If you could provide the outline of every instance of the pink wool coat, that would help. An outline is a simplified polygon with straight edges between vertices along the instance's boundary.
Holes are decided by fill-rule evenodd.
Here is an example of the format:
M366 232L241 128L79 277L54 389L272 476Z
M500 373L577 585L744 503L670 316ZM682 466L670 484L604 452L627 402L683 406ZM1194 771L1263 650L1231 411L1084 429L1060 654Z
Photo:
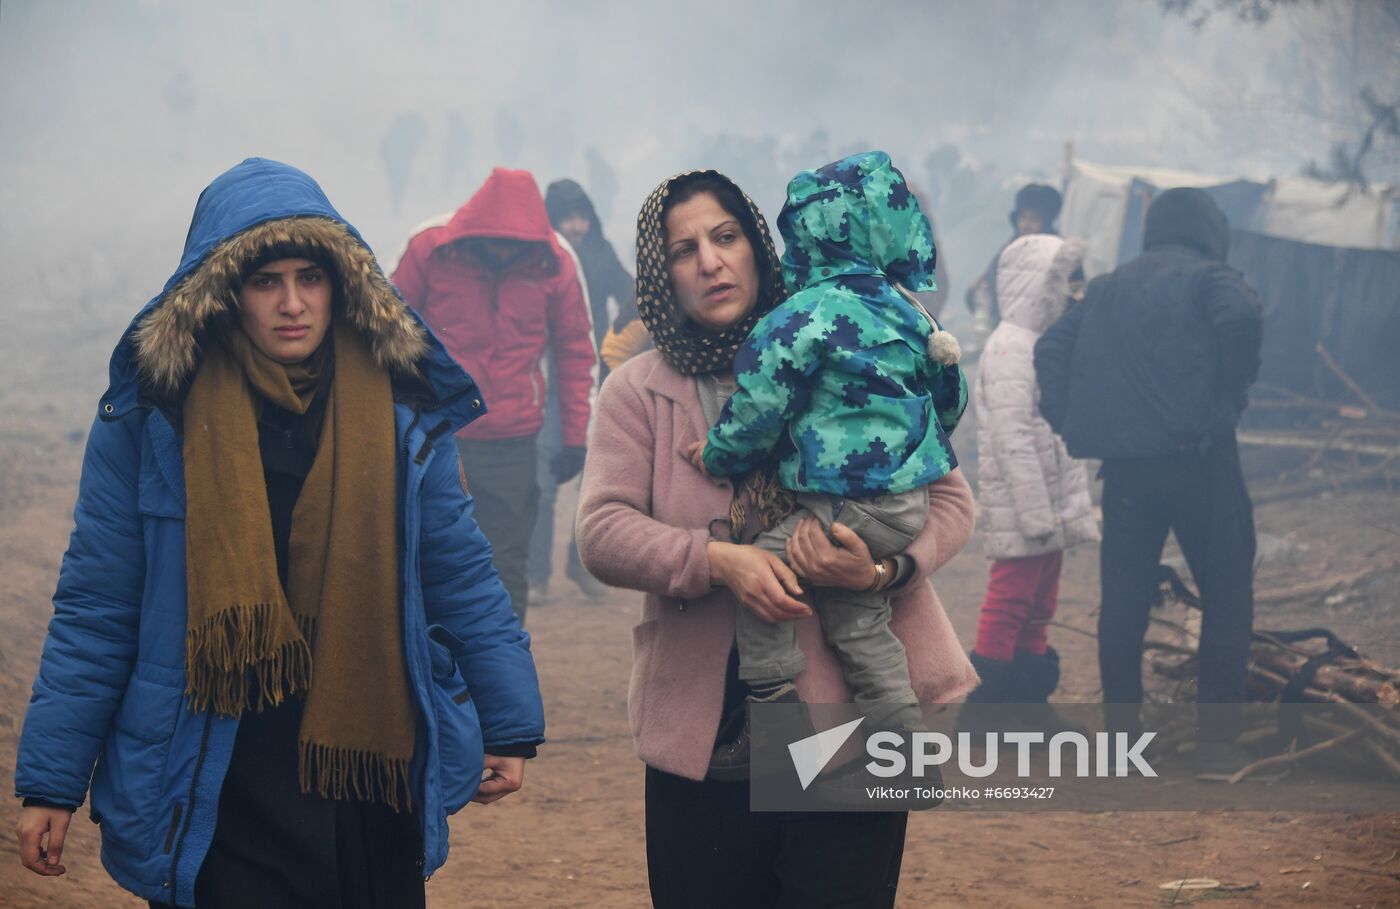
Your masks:
M656 350L635 357L609 375L597 398L578 510L577 541L584 566L606 584L645 591L642 621L633 629L634 663L628 693L629 718L638 756L651 767L696 780L704 778L721 717L726 663L734 639L736 599L727 588L712 586L707 551L711 521L727 517L733 489L727 480L707 478L688 461L683 450L708 432L694 379L674 371ZM943 702L962 696L979 682L927 578L967 544L973 530L975 501L959 470L928 486L932 509L925 530L907 551L916 564L915 576L894 592L892 628L906 647L914 690L922 703ZM798 641L809 661L795 683L807 703L844 703L852 698L833 652L824 642L816 616L798 621Z

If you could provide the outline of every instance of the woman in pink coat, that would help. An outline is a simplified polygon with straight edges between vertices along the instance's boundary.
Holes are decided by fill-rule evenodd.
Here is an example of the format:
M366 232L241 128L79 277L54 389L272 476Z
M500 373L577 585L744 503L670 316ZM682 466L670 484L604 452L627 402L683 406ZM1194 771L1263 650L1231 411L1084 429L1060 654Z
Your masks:
M610 375L598 396L578 512L578 544L585 567L606 584L645 591L642 621L634 630L634 664L629 691L629 716L638 755L646 764L647 851L651 895L657 907L894 906L907 817L905 813L750 813L747 783L704 779L721 727L741 721L746 688L738 679L734 638L735 601L771 622L795 621L808 668L795 679L802 700L810 704L849 702L851 693L810 609L796 597L803 588L782 560L752 546L730 543L734 490L726 479L710 479L690 464L685 451L705 435L733 388L732 358L756 322L785 296L777 258L762 214L734 183L712 170L674 176L656 188L638 219L638 307L658 349L633 358ZM966 544L973 530L973 497L960 471L931 484L929 523L908 550L883 565L894 604L891 626L906 648L913 686L921 702L944 702L968 692L978 681L927 578ZM807 584L868 590L879 573L860 537L837 524L834 547L815 524L796 534L788 556ZM751 520L768 502L746 484L739 495Z

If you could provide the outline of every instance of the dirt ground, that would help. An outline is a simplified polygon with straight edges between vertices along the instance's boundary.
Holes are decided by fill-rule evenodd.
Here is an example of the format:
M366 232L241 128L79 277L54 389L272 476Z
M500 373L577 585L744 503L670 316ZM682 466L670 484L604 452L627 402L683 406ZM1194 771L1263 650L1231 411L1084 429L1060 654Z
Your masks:
M1170 905L1159 883L1202 876L1250 889L1210 897L1267 907L1400 907L1400 815L1194 812L1036 813L934 812L911 816L899 906L1122 907ZM631 658L629 627L638 619L639 595L621 591L601 605L587 605L557 572L550 605L532 609L529 623L545 695L550 741L529 767L524 791L490 807L471 806L454 819L450 862L427 886L431 907L642 907L648 905L643 839L642 767L633 754L626 724L625 695ZM0 320L0 334L10 341L0 399L0 630L0 763L9 771L39 654L58 565L70 525L83 439L105 376L105 359L118 327L102 319L75 340L73 329L36 329L18 314ZM1390 566L1320 598L1259 605L1259 627L1328 626L1381 662L1400 665L1400 571L1400 496L1372 491L1261 505L1256 512L1263 554L1259 586L1277 587L1370 566ZM97 830L79 812L65 854L66 878L40 879L19 866L12 833L19 803L0 799L0 904L7 906L119 907L141 905L108 881L97 860ZM1066 559L1059 621L1051 637L1064 656L1063 700L1092 701L1098 696L1094 641L1070 629L1093 630L1098 557L1091 547L1075 550ZM972 640L987 565L974 544L940 572L934 581L965 646Z

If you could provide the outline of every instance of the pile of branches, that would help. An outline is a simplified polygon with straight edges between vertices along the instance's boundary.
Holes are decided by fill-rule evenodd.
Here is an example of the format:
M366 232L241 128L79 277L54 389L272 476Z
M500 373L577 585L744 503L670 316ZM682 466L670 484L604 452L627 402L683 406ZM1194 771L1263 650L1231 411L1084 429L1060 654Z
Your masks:
M1300 760L1350 743L1350 747L1332 753L1379 768L1397 780L1400 775L1400 671L1377 664L1324 628L1293 631L1254 631L1248 663L1247 692L1252 699L1263 702L1330 705L1330 710L1283 711L1274 725L1246 732L1241 741L1274 738L1281 752L1242 769L1235 779L1240 779L1261 768ZM1153 617L1153 622L1176 632L1177 641L1148 641L1152 668L1155 674L1178 683L1172 700L1181 700L1197 673L1197 635L1184 625ZM1161 566L1161 600L1177 602L1199 611L1200 600L1171 567Z
M1298 417L1296 428L1283 431L1257 429L1238 432L1240 445L1274 449L1289 449L1308 455L1302 466L1279 477L1276 483L1252 495L1256 502L1300 496L1321 490L1381 482L1391 492L1400 480L1400 413L1381 406L1336 361L1321 342L1315 347L1324 364L1347 387L1355 401L1347 403L1311 398L1277 386L1261 384L1254 389L1250 408L1295 413Z

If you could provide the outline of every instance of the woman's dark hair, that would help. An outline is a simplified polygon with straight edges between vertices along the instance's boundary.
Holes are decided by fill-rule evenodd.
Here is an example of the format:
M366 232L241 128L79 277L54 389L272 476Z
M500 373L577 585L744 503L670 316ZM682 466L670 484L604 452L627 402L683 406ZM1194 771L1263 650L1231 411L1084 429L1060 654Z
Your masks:
M283 259L296 258L308 260L325 270L336 286L340 286L339 271L335 258L329 251L317 245L285 241L267 246L252 256L242 265L234 291L238 290L242 283L265 265Z
M738 188L727 179L711 173L699 173L680 178L671 184L661 212L661 224L664 235L667 215L671 208L704 193L712 195L723 210L737 220L754 253L759 282L759 294L755 305L760 308L764 302L772 299L775 292L773 263L769 260L770 252L762 237L755 219L756 215Z

